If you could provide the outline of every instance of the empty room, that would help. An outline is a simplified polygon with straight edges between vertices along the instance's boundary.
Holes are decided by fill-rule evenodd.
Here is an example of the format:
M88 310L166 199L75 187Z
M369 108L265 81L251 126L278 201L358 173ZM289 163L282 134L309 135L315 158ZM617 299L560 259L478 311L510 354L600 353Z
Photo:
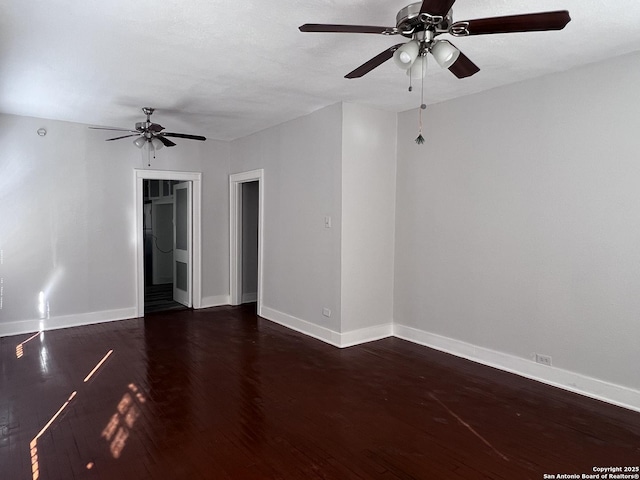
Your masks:
M640 479L640 118L637 114L640 79L640 3L555 0L474 3L470 0L259 2L36 2L0 1L0 478L9 480L250 479L401 480Z

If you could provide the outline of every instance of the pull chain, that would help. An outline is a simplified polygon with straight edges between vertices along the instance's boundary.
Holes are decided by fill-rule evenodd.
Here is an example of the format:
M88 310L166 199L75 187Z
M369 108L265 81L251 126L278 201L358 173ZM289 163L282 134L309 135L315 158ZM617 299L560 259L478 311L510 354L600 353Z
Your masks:
M419 134L415 141L417 144L421 145L425 143L425 140L422 134L423 129L423 125L422 114L423 110L426 109L426 105L424 102L424 78L426 73L424 68L425 66L424 61L421 66L422 70L421 97L421 103L419 113Z

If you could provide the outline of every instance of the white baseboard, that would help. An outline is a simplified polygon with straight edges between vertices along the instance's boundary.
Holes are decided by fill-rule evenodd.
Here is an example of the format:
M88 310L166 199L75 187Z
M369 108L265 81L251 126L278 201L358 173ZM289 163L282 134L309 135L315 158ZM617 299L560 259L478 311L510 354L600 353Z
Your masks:
M457 340L396 323L393 327L394 336L406 340L492 367L576 393L632 410L640 412L640 391L600 380L577 373L558 368L541 365L531 360L473 345Z
M244 303L249 303L256 302L257 300L257 292L252 292L254 293L243 293L242 295L241 302Z
M121 320L135 318L137 317L137 311L136 307L69 315L52 317L47 319L36 319L5 323L0 323L0 337L36 332L41 330L45 331L78 326Z
M221 306L230 304L230 295L219 295L215 296L203 297L201 300L200 309Z
M343 333L337 332L330 329L287 314L263 305L261 309L260 316L266 319L325 342L340 348L344 348L371 341L377 340L391 336L393 332L392 323L352 331Z
M262 305L259 315L264 318L340 348L344 348L388 337L393 336L524 377L632 410L640 412L640 391L607 382L563 369L541 365L531 360L477 346L458 340L431 333L404 325L390 323L342 333L330 329L298 318ZM137 317L137 307L53 317L48 319L37 319L5 323L0 323L0 337L22 334L128 319ZM227 305L231 302L228 294L202 298L201 308Z
M317 339L321 340L339 348L340 344L339 333L329 329L298 318L271 308L263 305L259 314L261 317Z
M393 336L393 325L390 321L390 323L351 331L342 333L340 347L344 348L382 339Z

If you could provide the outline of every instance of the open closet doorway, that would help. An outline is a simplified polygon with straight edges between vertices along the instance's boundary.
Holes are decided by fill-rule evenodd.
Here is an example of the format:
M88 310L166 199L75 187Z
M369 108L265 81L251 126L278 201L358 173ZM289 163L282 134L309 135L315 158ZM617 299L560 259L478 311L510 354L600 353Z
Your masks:
M231 305L237 305L256 302L257 315L261 315L262 299L262 251L264 196L264 186L263 169L230 175L230 289Z
M190 182L182 182L178 180L158 180L144 179L143 183L144 201L143 237L144 245L144 314L161 311L185 309L191 306L188 281L190 222L189 216L190 204Z
M240 184L241 196L241 232L242 242L240 256L240 260L242 267L240 287L241 303L257 303L258 266L258 237L259 185L258 181L251 181Z
M138 316L155 311L172 310L182 308L199 308L201 301L200 270L201 261L200 250L201 173L142 170L135 170L136 199L137 288L137 304Z

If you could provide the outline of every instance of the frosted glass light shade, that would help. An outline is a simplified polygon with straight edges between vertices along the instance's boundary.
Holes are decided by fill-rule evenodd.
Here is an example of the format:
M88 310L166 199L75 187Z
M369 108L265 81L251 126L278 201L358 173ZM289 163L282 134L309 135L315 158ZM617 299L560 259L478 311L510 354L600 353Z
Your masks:
M412 66L419 54L419 45L417 41L413 40L398 48L394 53L393 58L395 64L400 68L406 70Z
M420 56L414 61L411 67L407 71L407 76L409 76L413 79L421 79L426 76L427 68L427 56Z
M137 138L133 141L133 143L134 145L139 148L142 148L146 142L146 138L142 136L141 136Z
M436 42L431 48L431 52L439 65L443 68L448 68L455 63L458 58L460 54L459 50L449 42L445 40L441 40Z
M164 145L161 140L160 140L157 138L153 138L151 141L152 144L154 149L157 150L161 149Z

